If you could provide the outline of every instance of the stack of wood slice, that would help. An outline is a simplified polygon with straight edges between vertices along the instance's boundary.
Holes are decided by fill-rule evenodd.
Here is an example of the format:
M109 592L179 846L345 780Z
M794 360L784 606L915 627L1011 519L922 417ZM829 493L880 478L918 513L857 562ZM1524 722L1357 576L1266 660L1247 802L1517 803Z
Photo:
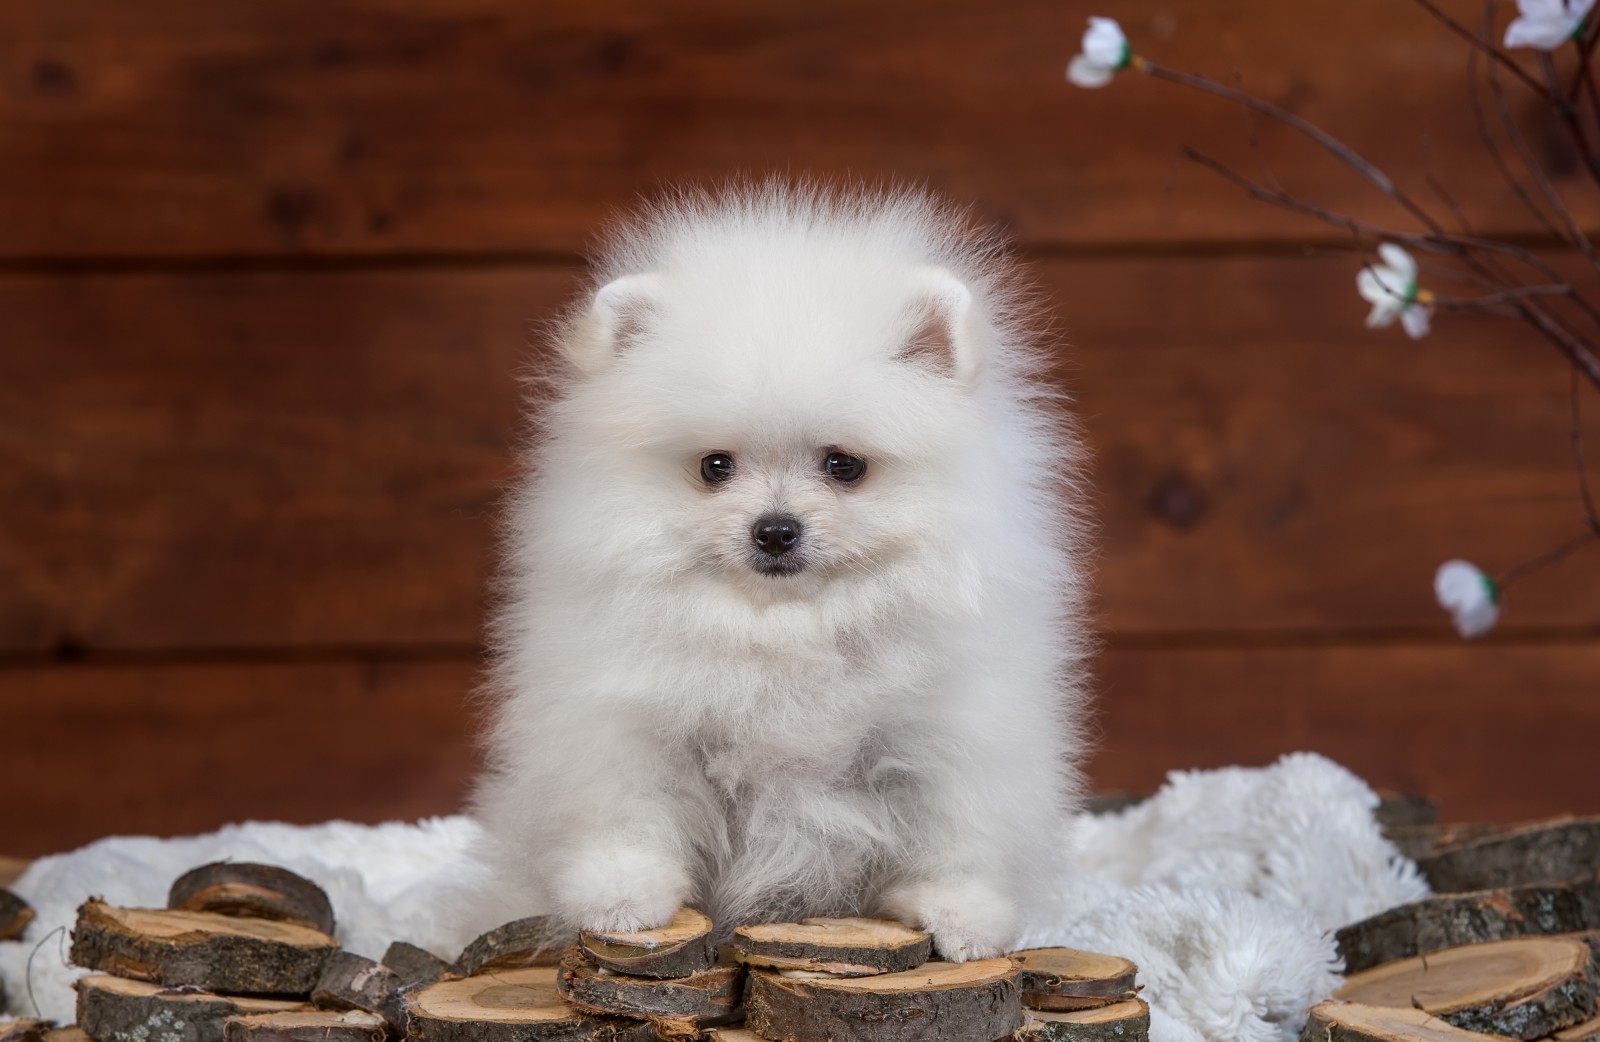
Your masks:
M0 887L0 941L20 940L35 916L33 909L21 898L4 887ZM5 978L0 978L0 1010L4 1010L7 1001L6 984ZM0 1042L13 1042L1 1034ZM34 1042L18 1038L15 1042Z
M334 917L326 894L312 882L277 866L219 863L199 867L174 882L166 909L120 908L92 898L80 907L72 936L72 962L98 973L78 980L77 1026L41 1042L78 1042L76 1036L100 1042L146 1039L179 1042L380 1042L398 1029L381 1014L356 1008L320 1009L309 1001L331 963L343 955L332 936Z
M707 1026L738 1022L744 979L744 968L730 960L718 961L712 942L714 924L702 911L684 907L663 928L634 932L586 931L561 957L557 978L560 996L576 1009L595 1015L619 1016L647 1021L662 1038L694 1038Z
M1019 1038L1032 1042L1146 1042L1149 1031L1149 1008L1137 995L1137 965L1122 957L1065 948L1044 948L1019 951L1011 956L1017 964L1026 1022Z
M778 1042L808 1042L813 1039L856 1042L893 1038L897 1042L959 1038L994 1039L1010 1036L1023 1025L1018 968L1010 958L999 958L956 964L929 960L933 948L930 935L894 922L851 918L804 920L798 923L747 925L734 931L733 957L751 969L745 996L746 1027L757 1037Z
M693 1037L703 1025L724 1016L737 1004L737 983L713 966L710 919L686 908L660 929L629 934L585 934L565 953L557 927L543 917L522 918L489 931L470 943L453 964L454 973L403 994L410 1039L421 1042L650 1042L660 1034ZM589 951L605 965L590 960Z
M1417 862L1436 892L1432 897L1395 908L1339 930L1338 945L1351 975L1332 1001L1312 1009L1304 1042L1460 1042L1489 1035L1520 1040L1554 1039L1560 1042L1600 1042L1600 819L1561 819L1513 828L1435 826Z

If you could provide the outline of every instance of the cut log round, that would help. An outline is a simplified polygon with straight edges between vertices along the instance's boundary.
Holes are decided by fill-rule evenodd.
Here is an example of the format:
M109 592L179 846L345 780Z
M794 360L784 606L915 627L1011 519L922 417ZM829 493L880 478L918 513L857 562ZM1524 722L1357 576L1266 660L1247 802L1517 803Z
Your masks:
M311 1008L304 1003L288 1000L215 995L204 991L167 989L151 983L98 974L76 981L78 1026L98 1042L127 1042L141 1038L161 1042L222 1042L227 1018L241 1014L301 1011Z
M1376 967L1351 976L1334 997L1378 1006L1417 1007L1463 1029L1527 1040L1542 1037L1589 1019L1595 1014L1597 991L1592 954L1585 943L1571 938L1536 937L1508 940L1449 949Z
M1559 1042L1593 1042L1600 1039L1600 1016L1566 1029L1556 1032L1553 1038Z
M506 923L479 936L466 947L456 962L455 971L463 976L471 976L491 970L556 965L560 959L559 930L547 916L533 916Z
M557 990L555 967L533 967L497 971L488 975L447 979L407 994L406 1002L408 1013L408 1042L654 1042L656 1035L649 1022L587 1015L563 1003Z
M28 903L9 890L0 887L0 941L19 939L35 917L35 912Z
M423 984L430 984L453 972L452 964L424 949L403 941L396 941L391 944L380 961L397 975L405 987L412 987Z
M90 1037L82 1028L76 1025L58 1028L47 1031L44 1036L44 1042L91 1042Z
M736 958L748 966L850 977L913 970L927 961L932 953L931 935L892 921L861 918L809 918L796 923L752 924L736 928L733 942Z
M1375 819L1381 828L1410 827L1433 825L1438 823L1438 806L1436 801L1424 794L1382 793L1379 805L1374 812Z
M1030 1009L1064 1011L1079 1010L1121 1002L1135 998L1137 965L1122 957L1058 947L1025 950L1013 953L1011 957L1019 966L1023 1005Z
M687 977L664 979L639 978L612 973L592 965L575 946L562 959L557 980L560 996L578 1009L598 1014L616 1015L650 1020L665 1036L692 1036L700 1026L729 1022L737 1018L745 969L736 963L720 965Z
M631 932L583 931L578 942L590 961L599 966L619 973L655 978L679 978L709 970L715 961L715 952L711 940L713 924L709 917L696 909L684 908L679 910L665 926L651 930Z
M1460 1029L1424 1011L1410 1007L1390 1007L1338 1001L1327 1001L1312 1007L1300 1042L1488 1042L1484 1035Z
M1492 836L1504 834L1508 829L1502 825L1475 823L1454 823L1450 824L1404 825L1383 828L1383 835L1394 843L1403 855L1411 859L1419 861L1434 854Z
M337 1011L362 1011L379 1016L398 1033L403 1034L405 1027L404 1003L400 994L405 984L391 968L353 953L341 951L328 960L311 995L312 1003L321 1009Z
M283 867L254 863L216 862L193 869L178 878L170 887L168 909L207 912L233 916L299 922L327 934L333 934L335 922L331 904L325 892L313 882Z
M44 1042L45 1037L53 1028L53 1022L31 1018L18 1018L0 1023L0 1042Z
M1338 930L1339 953L1344 957L1347 971L1353 973L1387 962L1457 946L1525 936L1570 933L1600 929L1600 879L1592 877L1564 884L1524 886L1460 894L1445 894L1403 905Z
M383 1017L360 1010L346 1011L315 1010L317 1011L247 1014L228 1018L224 1026L224 1042L382 1042L388 1035L388 1027Z
M1600 861L1600 818L1558 820L1526 826L1444 850L1418 861L1419 867L1437 893L1464 892L1534 884L1559 884L1579 877L1594 876Z
M1139 999L1128 999L1106 1005L1070 1011L1025 1010L1026 1022L1018 1036L1019 1042L1148 1042L1150 1017L1148 1005Z
M1017 968L1010 959L1000 958L956 964L934 961L912 971L865 977L830 979L795 979L768 970L752 970L745 998L746 1025L763 1038L780 1042L813 1042L819 1038L839 1042L931 1042L948 1039L1002 1039L1024 1024Z
M78 966L171 986L188 985L211 991L243 994L306 995L313 989L326 961L339 950L335 941L325 933L297 923L234 917L202 912L115 908L93 898L80 907L72 938L71 960Z

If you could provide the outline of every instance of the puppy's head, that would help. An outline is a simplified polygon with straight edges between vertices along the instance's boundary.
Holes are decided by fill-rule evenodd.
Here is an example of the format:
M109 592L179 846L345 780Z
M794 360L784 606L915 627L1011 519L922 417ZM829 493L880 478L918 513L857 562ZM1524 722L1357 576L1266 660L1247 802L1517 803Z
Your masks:
M949 268L875 246L870 230L809 227L755 235L734 227L704 238L696 249L654 259L655 265L612 277L596 290L562 342L576 373L562 406L565 428L580 427L593 465L604 470L612 522L632 528L634 551L671 571L703 573L765 597L805 596L828 583L865 579L942 546L970 504L971 470L986 466L979 395L993 346L992 326L969 282Z

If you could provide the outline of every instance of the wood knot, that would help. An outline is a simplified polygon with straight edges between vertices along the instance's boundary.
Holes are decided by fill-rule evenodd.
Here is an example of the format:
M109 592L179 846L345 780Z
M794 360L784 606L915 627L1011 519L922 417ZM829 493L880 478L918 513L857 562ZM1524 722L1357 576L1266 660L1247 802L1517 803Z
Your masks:
M1146 499L1146 508L1153 517L1175 528L1184 529L1192 528L1202 520L1209 506L1209 499L1205 490L1187 475L1181 472L1174 472L1162 476L1155 483Z
M35 63L31 72L31 82L35 91L41 95L58 96L66 96L76 94L79 86L77 74L71 66L56 58L42 58Z

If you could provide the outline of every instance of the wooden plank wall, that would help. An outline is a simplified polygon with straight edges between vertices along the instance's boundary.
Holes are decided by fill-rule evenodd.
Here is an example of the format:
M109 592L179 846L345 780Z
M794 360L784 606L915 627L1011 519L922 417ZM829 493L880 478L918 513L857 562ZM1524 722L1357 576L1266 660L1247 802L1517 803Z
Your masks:
M0 701L6 743L0 852L38 855L114 831L185 832L247 817L387 819L457 810L473 770L471 707L495 506L519 424L515 372L532 360L531 325L574 292L581 253L612 209L670 183L774 172L925 182L1008 229L1031 262L1063 332L1058 363L1092 441L1101 525L1098 786L1149 789L1170 769L1265 761L1293 748L1326 751L1383 786L1435 793L1454 819L1600 811L1593 750L1600 727L1600 552L1519 587L1503 629L1480 645L1456 641L1430 597L1431 570L1447 555L1506 567L1575 532L1578 517L1566 428L1567 377L1554 356L1514 323L1442 317L1428 341L1363 330L1352 259L1311 250L1328 233L1266 209L1176 157L1178 145L1199 144L1245 166L1268 161L1283 182L1338 209L1385 217L1384 202L1312 149L1209 98L1130 76L1093 94L1061 78L1087 13L1115 13L1152 57L1243 83L1346 137L1406 181L1421 182L1424 151L1484 229L1536 233L1485 163L1463 103L1464 48L1402 0L1061 2L646 0L212 0L23 0L0 6ZM1582 187L1558 137L1529 116L1531 135L1568 190Z

